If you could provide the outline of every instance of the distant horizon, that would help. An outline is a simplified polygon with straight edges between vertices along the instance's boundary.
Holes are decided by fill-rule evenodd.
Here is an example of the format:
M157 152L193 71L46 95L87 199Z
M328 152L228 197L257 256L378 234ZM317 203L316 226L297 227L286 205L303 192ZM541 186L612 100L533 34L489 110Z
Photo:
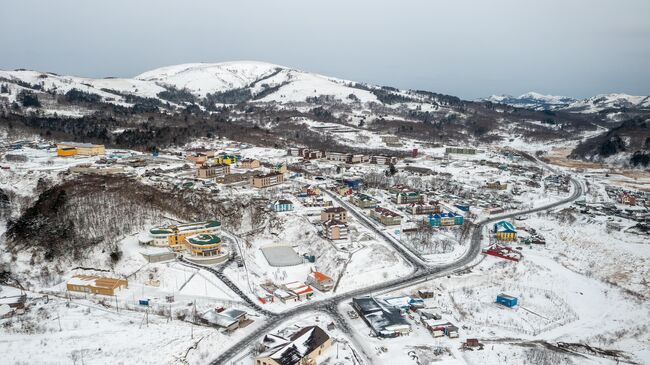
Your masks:
M642 96L650 95L650 3L643 0L610 1L606 0L549 0L544 3L520 0L445 2L423 2L407 0L398 4L386 0L351 2L335 0L325 3L307 3L296 0L286 0L280 4L254 0L246 3L221 3L202 0L189 0L182 3L170 0L116 0L106 3L69 0L54 2L42 0L25 0L4 4L0 22L6 31L0 33L0 41L3 46L0 68L10 70L21 68L89 78L131 77L155 68L201 60L211 63L239 60L257 60L338 78L405 89L418 89L452 95L470 100L503 94L517 96L532 91L547 95L558 95L581 99L601 94L618 93Z

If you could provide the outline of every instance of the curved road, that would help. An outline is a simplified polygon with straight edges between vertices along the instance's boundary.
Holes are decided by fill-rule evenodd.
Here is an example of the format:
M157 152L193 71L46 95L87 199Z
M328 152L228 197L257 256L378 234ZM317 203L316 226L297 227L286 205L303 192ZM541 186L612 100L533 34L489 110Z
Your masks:
M316 312L320 311L335 314L340 303L355 297L367 295L379 291L390 291L424 282L465 268L481 253L481 246L482 230L487 224L516 216L552 209L575 200L583 194L582 185L572 177L571 182L574 187L572 195L565 199L549 204L525 210L495 216L477 222L471 236L470 247L466 253L457 261L443 265L427 267L417 260L410 254L404 251L403 246L397 244L381 230L375 229L374 231L381 235L417 269L413 275L388 281L384 283L374 285L337 295L328 299L308 303L277 314L264 311L268 318L265 324L252 333L243 338L210 362L211 365L225 364L229 360L249 347L263 334L294 316L312 311Z

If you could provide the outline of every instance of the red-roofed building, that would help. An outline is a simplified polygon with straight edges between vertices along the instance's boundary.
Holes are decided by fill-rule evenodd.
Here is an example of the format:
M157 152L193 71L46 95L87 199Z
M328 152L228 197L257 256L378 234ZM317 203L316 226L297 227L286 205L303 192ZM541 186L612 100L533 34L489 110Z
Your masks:
M310 272L305 283L314 287L319 291L324 292L332 290L334 286L334 280L330 277L318 271Z

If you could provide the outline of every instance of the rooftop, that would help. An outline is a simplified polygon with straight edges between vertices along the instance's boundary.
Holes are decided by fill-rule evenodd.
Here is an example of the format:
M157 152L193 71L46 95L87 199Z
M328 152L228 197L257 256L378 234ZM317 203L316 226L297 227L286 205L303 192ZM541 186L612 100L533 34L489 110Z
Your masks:
M191 244L196 245L212 245L216 244L221 243L221 240L219 236L211 234L197 234L199 235L195 235L187 237L187 241Z

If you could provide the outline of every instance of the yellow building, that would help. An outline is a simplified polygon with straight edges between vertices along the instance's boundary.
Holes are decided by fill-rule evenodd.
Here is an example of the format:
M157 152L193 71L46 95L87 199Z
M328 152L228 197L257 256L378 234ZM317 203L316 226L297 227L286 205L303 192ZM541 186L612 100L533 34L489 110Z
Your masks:
M216 156L214 159L214 163L217 164L222 164L229 165L234 164L238 161L238 157L234 155L230 155L223 154Z
M76 149L76 154L87 156L105 155L105 149L104 145L87 143L63 142L57 145L57 155L61 156L60 151L72 149Z
M100 277L92 275L75 275L67 282L66 286L68 291L70 291L106 295L114 295L116 289L124 288L128 288L128 281L125 279Z
M62 157L67 157L75 155L78 153L77 149L74 147L58 147L57 150L57 156Z
M161 247L168 247L177 252L185 250L195 257L209 257L221 255L222 240L216 233L220 231L221 223L217 220L211 221L199 222L176 225L172 225L165 227L158 227L152 228L149 232L151 239L150 244Z
M513 241L517 239L517 234L516 227L512 223L505 221L500 221L494 224L494 231L496 239L502 241Z

